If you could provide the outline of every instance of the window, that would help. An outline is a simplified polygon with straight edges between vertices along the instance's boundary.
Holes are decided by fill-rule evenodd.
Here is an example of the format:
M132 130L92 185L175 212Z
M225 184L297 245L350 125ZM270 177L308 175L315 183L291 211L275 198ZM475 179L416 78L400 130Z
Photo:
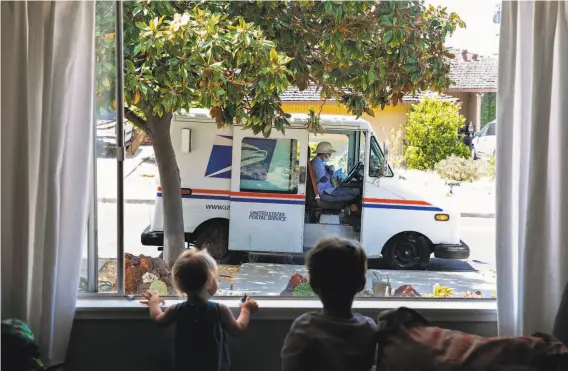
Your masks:
M480 133L480 137L481 135L482 137L488 135L488 132L490 128L491 124L486 124L488 125L484 126Z
M385 161L383 153L375 137L371 135L371 148L370 157L369 164L370 162L369 169L369 175L373 177L377 177L377 175L388 177L393 177L393 171L387 163L388 169L385 174L382 174L384 172Z
M298 190L299 158L298 141L293 139L274 139L252 138L244 138L241 147L241 152L240 187L241 191L285 193L295 194Z
M359 156L357 160L358 162L362 162L365 163L365 157L367 141L366 142L367 134L366 132L361 132L359 138Z
M482 116L475 109L480 90L495 91L496 63L484 63L483 59L495 58L492 51L475 57L470 53L448 50L457 57L449 68L460 68L459 92L447 92L445 97L429 105L421 105L427 94L424 90L420 100L408 93L395 104L373 107L374 117L364 113L357 122L336 120L331 124L322 119L324 133L309 134L310 161L319 142L329 141L336 150L329 162L339 176L348 174L358 162L369 158L367 176L352 187L363 187L361 207L364 219L358 232L367 251L374 249L373 258L390 249L391 262L383 257L371 261L363 296L375 291L385 293L385 284L392 286L392 294L407 296L416 292L424 297L437 296L457 298L493 298L495 290L495 223L493 218L476 218L472 215L495 215L494 171L489 160L481 157L488 152L480 138L470 138L476 145L477 162L466 158L464 169L439 172L440 162L456 153L463 158L472 156L457 137L457 129ZM116 155L115 70L115 2L98 1L97 5L96 66L97 91L95 136L97 152L93 170L95 182L87 248L83 255L81 291L126 294L137 293L150 288L175 294L159 248L163 245L163 203L156 157L150 138L137 127L126 122L123 135L126 147L125 158ZM300 181L306 163L300 163L300 153L306 144L287 137L244 138L240 144L241 169L232 167L233 141L231 129L225 128L203 134L200 129L210 123L200 121L192 131L191 153L176 153L181 181L181 196L187 247L209 244L211 252L229 239L225 223L236 209L231 200L231 173L241 180L238 189L244 192L273 193L259 196L267 213L286 214L286 221L297 220L304 233L315 232L303 224L308 219L304 214L277 210L292 205L301 210L306 202ZM173 14L184 11L184 5L165 2L123 2L124 16L125 95L127 102L138 101L130 109L139 109L164 91L175 90L181 75L185 83L200 75L201 65L182 70L179 62L184 60L174 44L164 43L146 53L156 27L169 27L167 32L186 25L186 18L174 20ZM219 267L220 295L239 295L243 292L254 292L256 296L280 295L296 272L307 277L306 269L293 264L294 258L257 255L258 251L243 251L235 254L231 251ZM153 101L160 111L181 100L197 98L201 88L209 93L211 103L237 97L247 84L233 86L242 67L224 73L231 58L229 54L212 65L207 77L185 92ZM328 84L341 81L341 89L349 90L350 82L343 79L359 61L351 61L344 47L346 61L337 73L317 59L352 35L345 34L342 38L305 49L320 68ZM286 80L275 79L253 86L246 104L263 110L276 104L264 105L261 94ZM338 97L318 103L315 111L324 114L353 116ZM449 259L431 252L445 246L453 247L461 241L469 245L471 253L468 257ZM308 113L311 102L301 104L284 99L289 92L283 92L282 108L285 113ZM211 174L204 176L213 145L218 146L225 158ZM479 7L445 0L435 0L456 12L469 24L467 7ZM463 214L460 220L437 221L433 215L456 209ZM279 52L289 44L280 42L278 33L263 32ZM325 227L334 234L337 217L341 223L351 214L337 212ZM405 144L398 150L385 155L382 141ZM318 79L301 60L291 64L311 78ZM143 61L164 53L156 62L159 66L142 68ZM494 123L485 126L479 135L496 135ZM386 229L390 235L380 240L368 233ZM308 284L302 284L295 295L312 295ZM413 265L425 250L429 262L418 267ZM359 107L360 91L350 96L352 109ZM494 101L489 101L486 116L494 120ZM463 171L474 171L471 181L454 179L462 176ZM375 82L363 90L368 92L381 90L375 75ZM379 180L376 176L386 162L393 164ZM188 169L180 159L190 157L195 168ZM175 150L181 141L179 137L171 136ZM415 69L411 79L419 78L422 70ZM399 54L399 46L393 46L392 58ZM483 65L484 76L479 76L478 63ZM274 238L287 238L274 229ZM391 65L378 67L390 74ZM292 71L288 82L298 83ZM196 122L196 117L185 121L184 126ZM179 123L173 120L171 128L179 130ZM273 76L270 68L259 75ZM268 26L244 18L261 28ZM204 222L215 220L214 229ZM430 80L444 81L447 77L441 76ZM164 77L164 85L153 80ZM204 50L212 43L202 41ZM358 77L372 76L371 70ZM417 224L421 233L411 231ZM458 44L446 39L449 47ZM344 223L342 229L355 228ZM249 65L239 59L239 66ZM207 8L209 2L198 5ZM223 115L232 116L229 109ZM343 6L338 2L332 9Z
M319 135L310 135L309 141L310 153L310 160L316 156L316 151L317 145L321 142L328 142L332 144L333 148L336 152L332 154L331 158L329 160L329 165L333 165L337 171L347 174L351 168L349 161L350 136L343 134L329 133L327 132Z
M494 136L495 134L495 128L496 124L494 123L490 123L486 126L488 126L487 133L486 135L489 136Z
M96 75L97 85L110 87L110 89L103 89L97 88L97 99L95 105L94 149L95 153L93 166L94 180L93 188L95 192L92 199L88 233L88 250L83 255L81 271L81 284L80 291L97 291L103 293L118 292L117 279L119 275L117 271L118 211L117 193L119 184L118 173L119 165L116 154L116 114L113 106L114 94L111 90L114 86L116 63L114 41L105 35L115 35L115 12L114 5L110 2L98 1L96 5Z

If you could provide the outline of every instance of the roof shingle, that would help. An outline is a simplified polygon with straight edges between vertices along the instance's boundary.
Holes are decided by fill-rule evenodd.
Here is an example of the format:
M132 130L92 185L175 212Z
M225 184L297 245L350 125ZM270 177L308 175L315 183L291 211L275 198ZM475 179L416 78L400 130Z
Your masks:
M454 83L451 85L450 90L472 91L477 90L487 90L496 91L497 87L498 63L498 58L493 56L478 56L477 60L473 60L474 54L464 51L465 53L457 52L455 58L451 60L450 77ZM464 55L467 55L467 60L465 60Z
M451 61L450 77L453 82L449 91L476 91L481 90L496 91L497 85L498 58L491 56L478 56L477 61L473 60L473 53L464 53L468 56L466 61L461 52L453 50L456 54L455 58ZM291 102L321 101L321 91L319 87L315 86L310 86L306 90L302 91L295 87L291 87L281 94L281 100ZM414 102L419 101L425 96L429 96L433 94L432 92L420 92L413 96L407 95L403 97L403 102ZM460 100L448 94L442 94L437 97L443 100L449 100L458 101ZM335 99L328 99L332 101Z
M279 96L283 102L306 102L321 101L321 89L317 86L311 86L302 91L295 87L290 87ZM417 102L428 96L437 95L440 100L450 100L455 102L459 101L459 99L450 95L433 93L433 92L428 91L426 92L419 92L414 95L405 95L402 100L405 102ZM336 101L332 97L329 101Z

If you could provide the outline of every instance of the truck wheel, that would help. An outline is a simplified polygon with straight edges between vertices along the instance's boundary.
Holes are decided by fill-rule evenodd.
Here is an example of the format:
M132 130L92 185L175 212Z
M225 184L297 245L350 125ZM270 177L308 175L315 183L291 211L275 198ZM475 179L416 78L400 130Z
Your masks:
M384 250L383 254L386 264L392 269L425 269L429 261L431 253L429 243L423 236L413 233L407 233L396 238L388 242Z
M117 153L116 151L116 147L112 146L113 145L108 145L105 149L105 155L106 157L115 158Z
M216 260L218 264L224 264L229 260L228 241L228 231L229 233L228 223L216 222L205 227L198 236L195 242L195 247L198 249L206 249L212 257Z

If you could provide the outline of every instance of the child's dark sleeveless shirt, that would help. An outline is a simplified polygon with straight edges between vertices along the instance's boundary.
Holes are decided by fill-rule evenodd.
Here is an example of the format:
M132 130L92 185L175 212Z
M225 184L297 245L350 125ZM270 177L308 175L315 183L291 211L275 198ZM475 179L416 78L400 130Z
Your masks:
M219 305L210 301L206 304L200 304L196 305L186 302L177 305L176 310L175 359L175 371L226 371L230 370L230 358L226 335L222 323Z

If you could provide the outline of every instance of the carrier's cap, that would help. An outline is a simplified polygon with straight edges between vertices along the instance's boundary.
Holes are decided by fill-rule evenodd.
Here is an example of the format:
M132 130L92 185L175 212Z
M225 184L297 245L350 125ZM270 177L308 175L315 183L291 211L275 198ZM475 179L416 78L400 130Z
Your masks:
M319 143L316 148L316 152L317 154L328 153L332 153L336 152L333 148L332 144L329 142L325 142L325 141Z

